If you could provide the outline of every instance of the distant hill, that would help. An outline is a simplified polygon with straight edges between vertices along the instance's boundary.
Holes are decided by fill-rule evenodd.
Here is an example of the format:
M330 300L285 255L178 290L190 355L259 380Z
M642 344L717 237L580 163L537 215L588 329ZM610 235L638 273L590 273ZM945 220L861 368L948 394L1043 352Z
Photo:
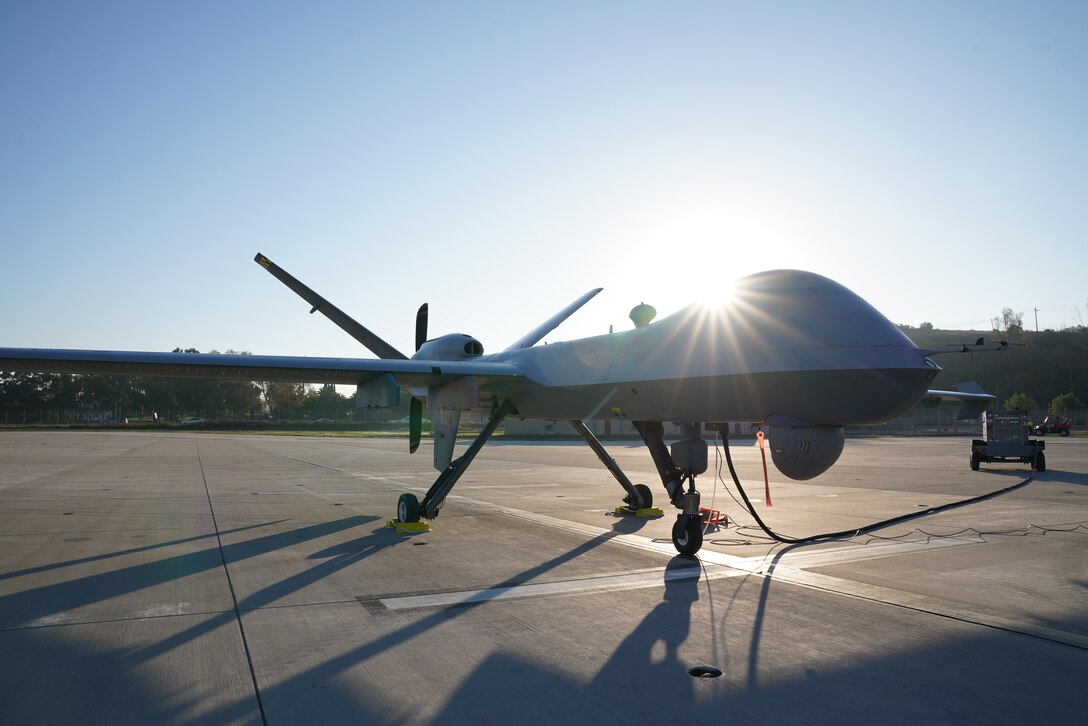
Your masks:
M977 381L986 392L997 396L999 405L1014 393L1021 392L1033 398L1042 410L1046 408L1057 395L1073 392L1083 404L1088 404L1088 330L1083 328L1063 331L1014 331L1011 342L1023 343L1025 347L1013 346L1002 352L954 352L964 343L971 344L983 336L988 348L995 348L1004 335L995 331L955 331L899 326L919 347L949 349L949 353L935 356L934 360L944 369L932 385L935 389L945 388L962 381Z

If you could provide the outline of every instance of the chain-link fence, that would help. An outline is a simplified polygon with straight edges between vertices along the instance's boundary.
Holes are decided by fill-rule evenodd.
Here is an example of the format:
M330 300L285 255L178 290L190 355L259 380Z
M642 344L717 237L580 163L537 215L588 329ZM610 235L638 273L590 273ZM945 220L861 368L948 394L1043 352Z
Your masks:
M178 424L199 419L203 423L229 423L242 426L247 422L260 422L267 427L282 424L322 424L351 425L364 428L408 428L407 414L395 419L398 410L312 409L300 409L280 412L275 416L230 411L222 412L217 416L201 411L130 412L16 408L0 410L0 425L19 426L42 425L88 425ZM960 420L955 417L959 406L945 404L934 407L918 406L906 414L890 421L872 425L846 427L847 435L973 435L980 431L979 419ZM1071 434L1088 435L1088 408L1054 414L1043 411L1029 412L1028 421L1040 425L1049 414L1071 421ZM573 432L559 426L531 426L527 422L518 425L526 429L523 433L535 436L560 435ZM612 426L601 425L597 435L615 436L636 435L629 422L609 422ZM486 418L465 413L461 422L461 430L478 430Z

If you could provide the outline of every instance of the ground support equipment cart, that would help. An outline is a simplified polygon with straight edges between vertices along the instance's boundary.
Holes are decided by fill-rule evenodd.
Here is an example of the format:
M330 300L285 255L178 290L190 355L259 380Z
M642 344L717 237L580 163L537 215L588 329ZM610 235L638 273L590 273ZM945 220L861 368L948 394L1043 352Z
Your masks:
M973 439L970 466L972 470L978 471L981 462L1014 461L1030 464L1035 471L1044 472L1046 468L1044 451L1046 442L1036 440L1029 440L1026 413L1021 412L1005 413L996 413L987 411L982 414L982 427L983 439Z

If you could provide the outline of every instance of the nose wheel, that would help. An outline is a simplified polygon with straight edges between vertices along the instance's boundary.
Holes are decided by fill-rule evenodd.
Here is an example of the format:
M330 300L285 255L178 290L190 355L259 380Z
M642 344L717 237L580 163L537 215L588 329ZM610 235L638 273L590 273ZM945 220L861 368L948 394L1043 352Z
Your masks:
M675 548L681 555L694 555L701 548L703 540L703 532L701 520L698 516L686 514L678 514L672 529L672 540Z
M687 491L678 497L677 505L682 509L673 526L672 533L673 544L678 552L682 555L694 555L701 548L703 541L703 531L702 520L699 513L700 495L695 486L695 474L688 468L682 472L681 487L685 479L687 483Z

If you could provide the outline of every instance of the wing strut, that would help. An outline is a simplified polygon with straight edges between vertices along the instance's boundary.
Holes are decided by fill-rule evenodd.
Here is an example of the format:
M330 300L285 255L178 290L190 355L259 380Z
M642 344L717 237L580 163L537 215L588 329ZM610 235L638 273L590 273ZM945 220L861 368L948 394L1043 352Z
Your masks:
M406 356L332 304L262 254L258 253L253 260L314 307L309 312L319 311L338 326L382 359L408 359Z

